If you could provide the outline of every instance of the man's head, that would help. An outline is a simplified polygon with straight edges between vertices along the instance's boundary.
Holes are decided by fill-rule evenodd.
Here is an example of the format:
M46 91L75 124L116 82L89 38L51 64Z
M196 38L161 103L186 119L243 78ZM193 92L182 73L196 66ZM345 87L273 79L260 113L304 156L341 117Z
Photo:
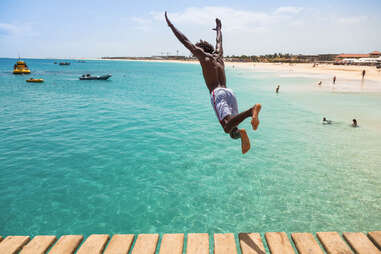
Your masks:
M206 41L201 40L195 44L198 47L202 48L204 51L204 52L212 54L214 52L214 48L213 45L212 45Z

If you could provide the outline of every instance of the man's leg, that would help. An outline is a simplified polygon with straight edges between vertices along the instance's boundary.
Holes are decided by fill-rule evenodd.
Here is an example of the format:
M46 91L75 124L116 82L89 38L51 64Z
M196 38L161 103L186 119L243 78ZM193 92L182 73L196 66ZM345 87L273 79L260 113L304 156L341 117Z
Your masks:
M252 118L251 123L253 130L257 130L258 126L259 126L259 122L258 115L261 109L261 104L256 104L253 109L252 114Z
M247 134L245 130L243 129L238 129L237 127L233 127L233 128L230 133L229 132L231 138L236 139L240 138L241 140L241 145L242 153L244 154L248 151L250 150L250 142Z
M261 109L261 105L260 104L256 104L255 106L251 108L232 117L229 116L223 119L223 126L224 130L226 133L230 133L234 127L238 126L244 120L249 117L252 117L252 126L255 131L257 129L259 124L258 115Z

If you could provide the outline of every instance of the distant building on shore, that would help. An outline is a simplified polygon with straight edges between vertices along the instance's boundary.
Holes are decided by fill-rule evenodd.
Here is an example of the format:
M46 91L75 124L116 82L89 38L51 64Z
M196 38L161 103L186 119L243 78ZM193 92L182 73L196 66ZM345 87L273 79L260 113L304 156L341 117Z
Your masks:
M376 58L381 57L381 52L377 51L374 51L367 54L340 54L336 56L336 60L341 60L350 58L354 59L367 58Z

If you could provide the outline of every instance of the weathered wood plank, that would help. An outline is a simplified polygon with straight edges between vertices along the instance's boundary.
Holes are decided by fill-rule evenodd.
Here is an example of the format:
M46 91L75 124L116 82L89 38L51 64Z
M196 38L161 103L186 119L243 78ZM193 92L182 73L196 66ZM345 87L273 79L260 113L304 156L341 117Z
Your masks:
M379 249L381 249L381 231L373 231L375 232L370 232L369 231L368 236Z
M183 252L184 238L184 234L164 234L162 239L160 249L159 254L182 254Z
M21 254L44 254L49 248L56 240L56 236L46 236L39 235L41 236L35 236L28 244L23 247L20 253Z
M30 237L28 236L7 236L0 244L0 253L3 254L13 254L18 252L30 239Z
M344 241L337 232L316 232L317 236L320 241L328 254L353 254L353 253L350 248Z
M186 254L209 254L209 235L206 233L189 233L187 237L187 245Z
M156 250L157 244L159 237L159 235L157 234L139 234L136 241L135 245L131 253L132 254L154 254Z
M51 249L49 252L49 254L73 254L83 239L83 236L81 235L63 235L65 236L61 236L57 242Z
M230 233L220 234L216 233L218 234L214 234L214 254L237 254L237 249L234 237L234 234Z
M134 235L132 234L118 234L114 235L108 245L106 250L105 250L104 254L126 254L128 253L130 249L134 239Z
M292 246L286 233L284 232L268 232L264 234L271 254L295 254L295 252Z
M311 233L292 233L291 235L297 249L300 254L324 254L320 247L316 241Z
M239 233L239 241L242 254L265 254L265 249L259 233Z
M360 232L347 232L343 233L344 237L351 246L354 251L358 254L381 254L381 250L380 252L374 244L366 237L366 235Z
M77 254L102 254L103 251L109 239L109 235L105 234L93 234L89 236L77 252Z

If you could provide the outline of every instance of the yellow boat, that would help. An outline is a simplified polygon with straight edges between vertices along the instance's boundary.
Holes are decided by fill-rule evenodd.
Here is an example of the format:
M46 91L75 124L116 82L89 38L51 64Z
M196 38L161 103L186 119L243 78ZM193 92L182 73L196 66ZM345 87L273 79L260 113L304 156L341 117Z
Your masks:
M13 74L30 74L31 72L28 67L24 61L19 60L14 66L14 69Z
M29 78L31 79L26 80L26 82L40 83L44 82L44 79L40 78L40 79Z

